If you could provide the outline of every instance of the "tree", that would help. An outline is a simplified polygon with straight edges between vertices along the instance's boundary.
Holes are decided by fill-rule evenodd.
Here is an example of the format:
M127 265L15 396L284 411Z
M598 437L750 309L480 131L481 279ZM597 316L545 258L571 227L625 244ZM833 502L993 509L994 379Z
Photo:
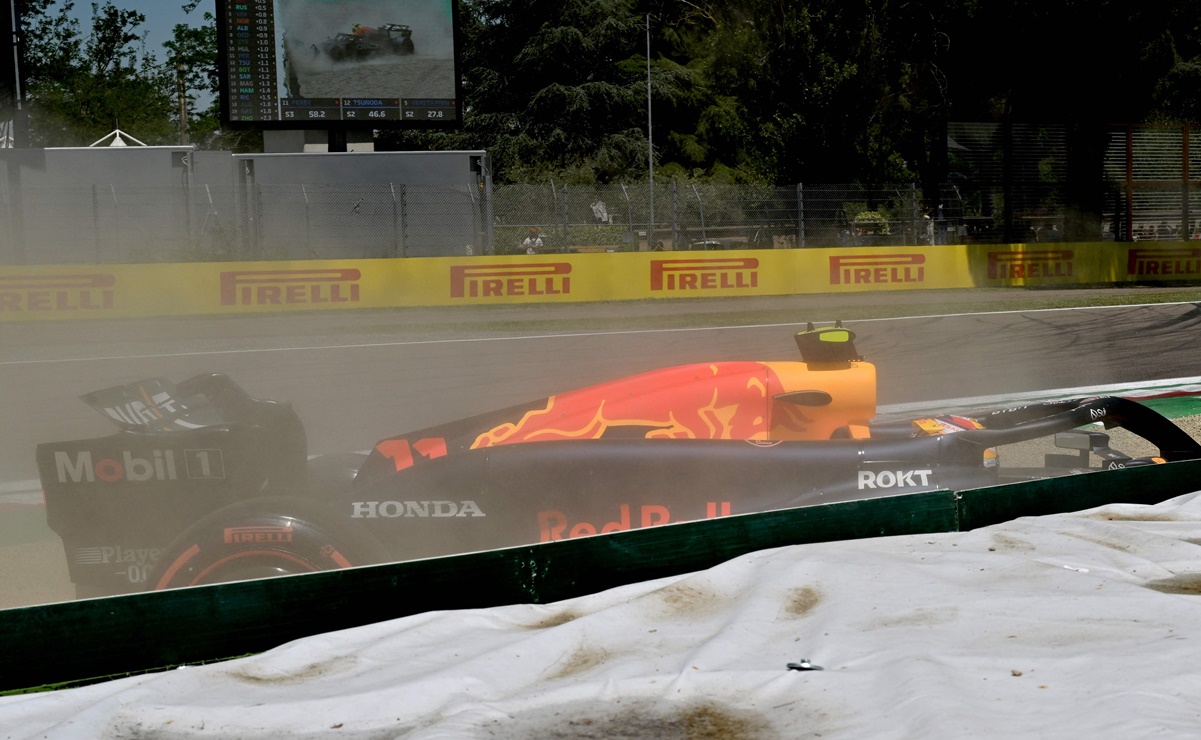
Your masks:
M1116 0L1062 0L1054 3L1037 0L977 0L957 30L949 70L956 119L1057 124L1066 130L1065 235L1070 241L1101 238L1103 159L1108 142L1107 124L1188 119L1189 60L1200 54L1196 0L1168 0L1152 3L1129 3Z
M24 31L28 97L31 113L31 135L35 143L45 146L86 145L121 126L148 143L165 143L171 140L169 81L144 47L144 39L139 30L146 18L140 13L119 9L110 0L101 5L93 3L90 34L83 36L70 12L75 5L69 0L56 8L57 0L26 0L21 12Z
M464 131L450 136L404 135L385 137L399 147L428 144L434 139L489 148L497 178L517 180L541 178L555 172L570 179L604 182L636 177L645 169L645 58L641 55L642 23L634 12L634 0L465 0L460 17L466 41L463 45Z
M197 93L208 95L213 102L218 91L219 81L216 67L217 41L214 15L206 12L203 17L205 24L199 27L193 27L186 24L178 24L174 27L172 39L162 44L167 52L165 66L174 73L174 87L179 103L176 109L177 124L180 132L180 143L188 143L191 137L202 138L216 129L216 115L212 104L204 111L196 110ZM195 127L195 133L188 132Z
M946 28L959 5L931 0L916 0L904 3L820 0L792 3L750 0L734 4L709 0L686 3L664 3L665 21L673 27L679 53L704 77L701 87L708 95L707 106L699 113L695 135L705 143L711 159L777 182L862 180L872 182L907 180L923 174L934 164L932 146L945 146L938 133L947 105L944 63L947 47Z

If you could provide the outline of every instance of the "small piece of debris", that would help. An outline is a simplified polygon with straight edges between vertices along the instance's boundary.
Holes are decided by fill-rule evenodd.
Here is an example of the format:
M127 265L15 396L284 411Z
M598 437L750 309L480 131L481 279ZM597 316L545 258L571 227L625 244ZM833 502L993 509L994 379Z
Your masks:
M787 670L806 671L819 671L824 669L820 666L814 665L807 659L803 659L798 662L791 662L787 664Z
M1021 676L1023 671L1015 669L1011 669L1011 675L1016 677L1017 676Z

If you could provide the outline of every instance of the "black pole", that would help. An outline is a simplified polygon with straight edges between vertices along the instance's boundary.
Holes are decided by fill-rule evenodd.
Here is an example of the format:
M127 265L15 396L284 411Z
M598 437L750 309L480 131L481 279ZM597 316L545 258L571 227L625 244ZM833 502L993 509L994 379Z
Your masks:
M347 135L345 130L335 129L330 129L328 133L328 151L344 153L348 151L347 144Z

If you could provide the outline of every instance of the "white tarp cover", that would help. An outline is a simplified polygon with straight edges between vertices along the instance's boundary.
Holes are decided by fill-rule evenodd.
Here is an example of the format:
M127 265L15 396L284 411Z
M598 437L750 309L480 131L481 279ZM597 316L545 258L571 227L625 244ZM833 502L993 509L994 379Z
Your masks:
M0 699L0 738L163 738L174 737L413 738L536 737L827 738L1101 737L1196 736L1201 725L1201 493L1152 506L1116 505L1076 514L1022 519L971 532L839 542L762 551L692 575L643 583L561 603L426 614L296 641L252 658L129 678L65 691ZM825 670L800 672L786 667L805 659Z

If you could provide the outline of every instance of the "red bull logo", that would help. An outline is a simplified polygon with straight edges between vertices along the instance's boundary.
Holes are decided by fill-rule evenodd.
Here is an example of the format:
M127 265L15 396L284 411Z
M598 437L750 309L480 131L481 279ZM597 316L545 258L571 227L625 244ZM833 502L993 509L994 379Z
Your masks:
M223 271L220 275L220 300L222 306L266 306L270 305L355 303L360 300L360 270L352 268L330 268L324 269Z
M1048 250L989 252L987 256L988 279L1040 279L1073 277L1074 250Z
M113 309L115 303L114 288L116 284L116 276L109 273L92 274L19 276L0 276L0 312L47 312L104 311Z
M678 291L732 289L752 289L758 287L759 263L758 258L716 258L712 259L693 259L651 260L650 286L652 291Z
M852 254L831 256L829 260L831 285L868 285L924 282L924 272L925 254Z
M451 298L479 298L568 295L571 291L571 264L564 262L498 265L455 265L451 267Z
M771 369L762 363L731 362L669 368L550 397L544 406L528 411L518 421L499 425L478 436L472 445L473 449L521 442L578 439L600 439L610 430L624 427L640 429L645 439L767 439L770 427L770 396L779 389L779 380Z
M667 524L673 521L683 521L684 518L673 520L669 507L655 504L646 504L635 506L628 504L619 504L617 519L602 524L581 520L572 521L564 512L557 510L538 511L537 515L541 542L549 542L629 530L633 528L643 528ZM731 504L727 501L706 503L706 518L710 519L731 514ZM638 515L636 520L631 517L636 509Z
M1194 278L1201 274L1201 247L1176 247L1174 248L1131 248L1128 253L1127 273L1131 276L1174 278L1186 277Z

